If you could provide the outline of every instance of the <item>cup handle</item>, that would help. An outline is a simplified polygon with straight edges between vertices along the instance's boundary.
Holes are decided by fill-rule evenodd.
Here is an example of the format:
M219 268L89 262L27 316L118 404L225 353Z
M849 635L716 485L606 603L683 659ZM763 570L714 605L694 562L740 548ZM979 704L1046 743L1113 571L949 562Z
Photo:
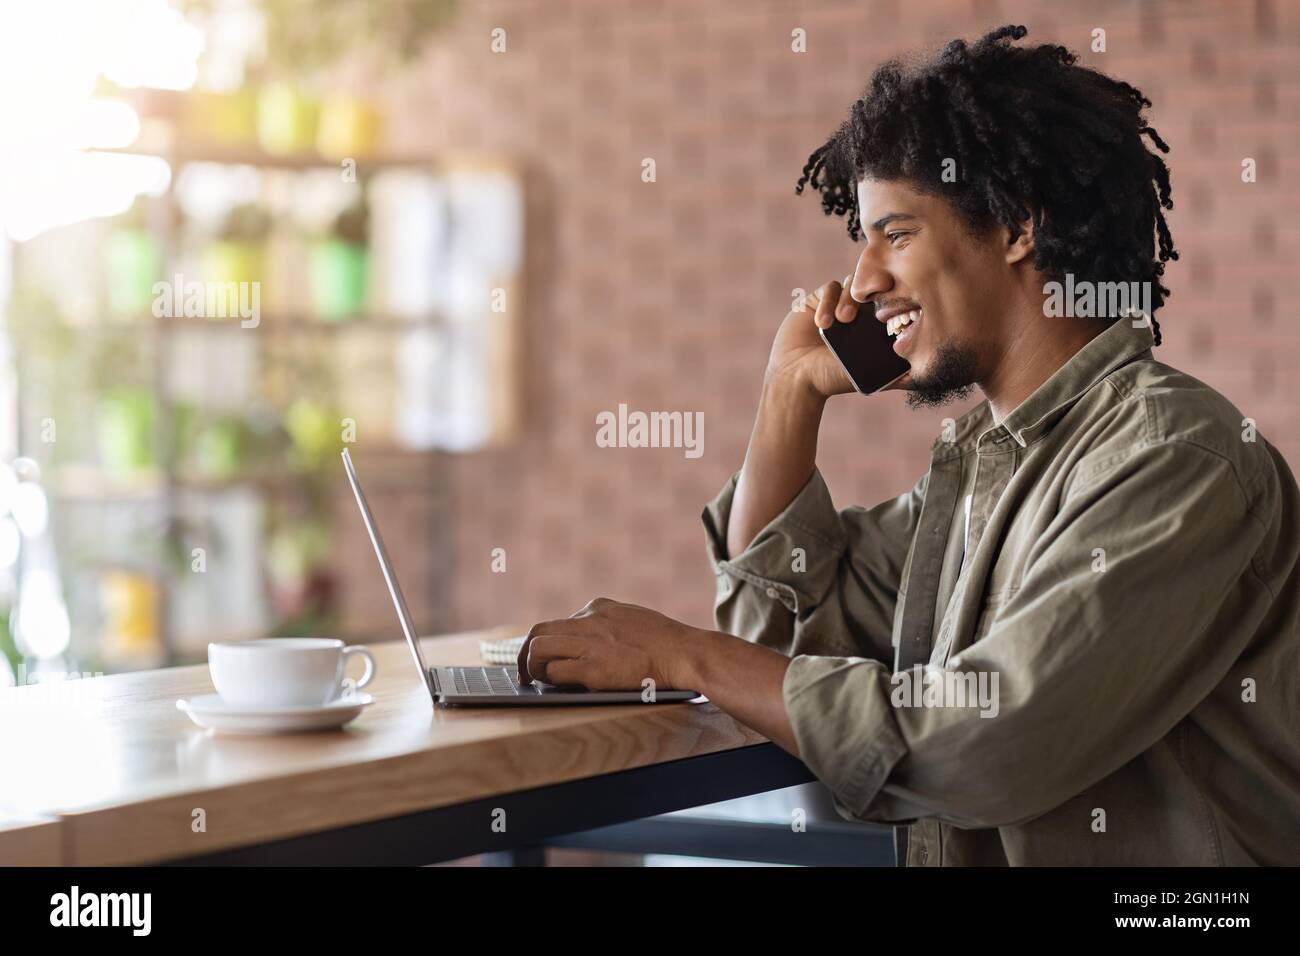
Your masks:
M372 655L368 648L361 646L350 646L343 649L344 661L344 670L346 670L348 656L356 654L363 657L365 662L365 670L360 680L350 686L349 691L359 690L370 684L375 674L376 666Z

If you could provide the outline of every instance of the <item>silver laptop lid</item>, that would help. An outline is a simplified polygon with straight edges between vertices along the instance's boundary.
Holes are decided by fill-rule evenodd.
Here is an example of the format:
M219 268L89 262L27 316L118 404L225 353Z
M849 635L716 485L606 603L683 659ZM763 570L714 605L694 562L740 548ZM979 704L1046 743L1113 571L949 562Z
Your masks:
M431 674L423 659L411 618L398 582L394 574L381 537L361 488L348 449L343 449L342 456L344 466L366 528L378 559L382 573L395 607L404 635L423 680L431 696L436 700L436 691Z

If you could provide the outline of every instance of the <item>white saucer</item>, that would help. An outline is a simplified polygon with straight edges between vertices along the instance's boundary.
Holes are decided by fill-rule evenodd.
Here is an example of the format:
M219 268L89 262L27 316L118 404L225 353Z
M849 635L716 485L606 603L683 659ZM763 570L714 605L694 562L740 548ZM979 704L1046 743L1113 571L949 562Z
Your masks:
M368 694L358 694L317 707L267 708L252 709L235 707L227 703L216 693L177 700L176 706L198 726L229 733L246 734L271 734L330 729L341 727L359 715L363 708L374 702L374 698Z

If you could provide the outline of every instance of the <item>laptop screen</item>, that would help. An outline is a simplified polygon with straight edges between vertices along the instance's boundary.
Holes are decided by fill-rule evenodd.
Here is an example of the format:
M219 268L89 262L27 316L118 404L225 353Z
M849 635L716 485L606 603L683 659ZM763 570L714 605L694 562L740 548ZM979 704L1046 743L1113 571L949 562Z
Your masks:
M432 697L436 694L431 675L424 661L406 603L365 497L363 493L348 450L343 449L342 457L346 472L391 597L404 635L423 680Z

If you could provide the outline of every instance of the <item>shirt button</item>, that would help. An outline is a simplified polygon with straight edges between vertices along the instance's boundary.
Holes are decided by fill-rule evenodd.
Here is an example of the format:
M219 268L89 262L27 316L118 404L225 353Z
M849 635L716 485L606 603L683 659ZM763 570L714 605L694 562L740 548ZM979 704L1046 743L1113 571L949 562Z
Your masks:
M772 599L777 599L779 595L777 589L773 587L769 587L766 591L766 596Z

